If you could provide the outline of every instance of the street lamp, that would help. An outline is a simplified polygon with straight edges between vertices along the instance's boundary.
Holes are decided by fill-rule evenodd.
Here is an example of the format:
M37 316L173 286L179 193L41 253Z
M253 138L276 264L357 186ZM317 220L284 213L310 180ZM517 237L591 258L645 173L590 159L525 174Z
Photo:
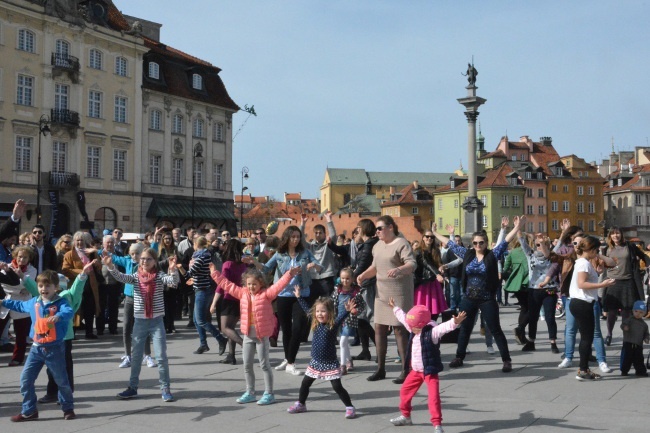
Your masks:
M50 122L50 118L46 115L42 115L39 120L39 135L37 167L37 191L36 212L37 224L41 223L42 214L40 205L41 187L41 147L42 137L47 136L51 132L49 126Z
M249 171L248 167L244 166L241 171L242 179L242 186L240 200L240 236L243 236L243 198L244 192L249 188L244 186L244 180L247 180L249 177L248 173Z
M193 150L192 165L193 178L192 181L192 194L191 215L192 227L194 227L195 205L195 191L197 174L196 169L196 158L202 158L202 147L200 143L196 143Z

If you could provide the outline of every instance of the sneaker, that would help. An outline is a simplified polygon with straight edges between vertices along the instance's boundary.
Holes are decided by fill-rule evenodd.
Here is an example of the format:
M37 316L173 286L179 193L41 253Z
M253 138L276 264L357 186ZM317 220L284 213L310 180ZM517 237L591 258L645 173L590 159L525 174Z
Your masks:
M348 407L346 407L345 418L348 419L352 419L356 417L356 412L354 407L352 406Z
M147 366L149 368L153 368L157 366L157 364L155 360L150 356L146 355L143 359L143 363L142 364Z
M601 376L588 370L585 371L579 370L576 376L576 379L580 381L591 380L597 380L601 379Z
M240 397L236 400L237 403L242 404L251 403L256 401L256 399L254 395L254 393L250 393L247 391Z
M25 415L21 413L17 415L10 417L11 422L19 422L30 421L35 420L39 418L38 411L36 411L29 415Z
M558 366L558 368L568 368L572 366L572 360L567 358L566 358L562 360L562 361Z
M599 363L599 368L602 373L611 373L612 371L612 369L608 366L606 362L605 363L604 361Z
M130 387L129 387L124 391L122 392L117 394L117 398L120 399L125 400L137 397L137 390Z
M495 354L495 350L494 350L493 346L487 346L487 353L491 355L494 355Z
M47 394L42 397L38 399L38 403L43 404L53 403L58 401L58 397L57 395L53 395Z
M434 433L444 433L444 430L441 425L436 425L438 426L434 426Z
M306 406L305 404L301 404L301 403L297 401L291 406L287 409L287 412L293 414L299 413L303 413L307 411Z
M76 415L74 411L72 410L67 410L69 411L65 411L63 415L64 420L72 420L76 418Z
M275 398L273 394L265 393L264 393L261 399L260 398L257 402L258 405L268 405L272 404L276 402Z
M126 355L121 357L122 362L120 363L119 368L129 368L131 365L131 361L130 356Z
M449 367L452 368L457 368L463 366L463 360L459 358L455 358L449 363ZM409 419L410 421L410 418Z
M175 400L172 394L171 393L169 388L165 388L163 389L162 390L162 400L165 402L172 402Z
M287 364L285 371L285 372L295 376L297 376L301 375L302 372L294 366L296 365L294 364Z
M350 358L350 360L346 362L346 365L347 371L353 371L354 369L354 365L352 360Z
M285 358L279 365L275 367L276 372L277 371L280 371L285 370L288 364L288 362Z
M394 363L401 363L402 361L401 362L401 357L397 356L394 361Z
M409 426L413 425L411 418L403 415L399 415L401 416L391 419L390 421L393 425L398 426Z

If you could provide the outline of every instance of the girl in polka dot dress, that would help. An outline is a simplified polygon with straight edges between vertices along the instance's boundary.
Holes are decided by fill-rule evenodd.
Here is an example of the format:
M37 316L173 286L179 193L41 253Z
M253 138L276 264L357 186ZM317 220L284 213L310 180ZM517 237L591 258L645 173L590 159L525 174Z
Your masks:
M356 306L353 299L345 303L345 311L341 313L335 318L334 304L331 298L320 298L316 300L311 310L306 302L301 298L300 287L296 285L294 293L301 307L312 316L312 324L313 338L311 355L312 359L305 373L299 392L299 400L287 409L291 414L306 412L306 401L311 386L316 379L329 380L334 390L346 406L345 418L350 419L355 417L356 413L348 393L341 384L341 377L340 364L337 356L336 343L339 328L349 313L356 314Z

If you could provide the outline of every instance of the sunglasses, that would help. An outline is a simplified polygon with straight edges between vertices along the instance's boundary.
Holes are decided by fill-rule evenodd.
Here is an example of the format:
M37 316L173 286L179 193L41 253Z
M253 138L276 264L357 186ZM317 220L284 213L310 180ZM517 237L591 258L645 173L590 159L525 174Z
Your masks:
M62 244L71 244L71 241L62 241Z
M220 236L225 237L230 237L230 234L228 233L222 233L222 235Z
M120 231L115 231L112 233L120 235L124 233Z
M423 238L432 239L435 237L431 235L424 235Z
M262 235L266 233L263 232L256 232L256 235Z
M45 232L38 230L34 231L31 233L37 235L41 235Z
M485 244L485 242L483 241L474 241L471 243L475 246L481 246Z
M385 226L376 226L376 231L381 231L385 229L387 227Z

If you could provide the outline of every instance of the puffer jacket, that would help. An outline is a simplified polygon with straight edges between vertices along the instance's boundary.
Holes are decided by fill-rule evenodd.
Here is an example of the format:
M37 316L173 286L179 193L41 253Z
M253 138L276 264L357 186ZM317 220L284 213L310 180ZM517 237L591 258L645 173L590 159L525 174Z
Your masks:
M275 318L272 306L272 302L278 295L289 283L292 277L290 272L286 272L278 281L268 288L262 289L255 295L251 294L247 288L238 286L221 275L217 272L214 272L210 275L220 288L224 290L232 296L240 300L240 329L243 334L248 335L250 326L254 325L257 339L272 336L275 325ZM249 317L252 308L252 312L253 324L249 324Z

